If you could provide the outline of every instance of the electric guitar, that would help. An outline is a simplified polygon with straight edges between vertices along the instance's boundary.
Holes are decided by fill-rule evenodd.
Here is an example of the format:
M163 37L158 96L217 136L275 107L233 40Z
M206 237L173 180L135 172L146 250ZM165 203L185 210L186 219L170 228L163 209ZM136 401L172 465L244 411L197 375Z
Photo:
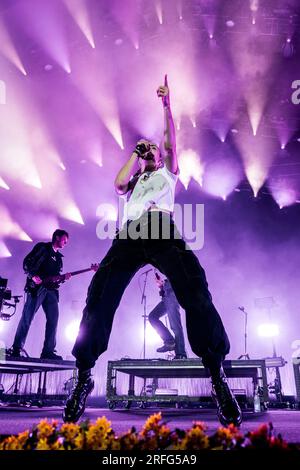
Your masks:
M44 287L48 289L58 289L60 285L66 281L66 274L62 274L54 276L49 276L42 279L42 283L36 284L31 278L27 278L25 287L25 291L32 294L38 291L40 287ZM70 273L72 277L86 272L93 271L97 271L100 264L94 263L88 268L76 271Z

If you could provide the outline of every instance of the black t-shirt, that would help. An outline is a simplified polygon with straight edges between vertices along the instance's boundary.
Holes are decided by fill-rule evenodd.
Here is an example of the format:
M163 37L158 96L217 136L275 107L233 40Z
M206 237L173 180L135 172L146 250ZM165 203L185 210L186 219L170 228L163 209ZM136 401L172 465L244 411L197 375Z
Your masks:
M34 246L33 250L26 256L23 263L23 267L26 274L32 277L37 275L43 278L50 276L55 276L61 273L63 263L62 262L63 255L59 252L54 252L51 242L47 243L41 242Z
M62 269L62 257L61 253L57 252L55 252L52 246L48 248L48 254L45 259L42 263L39 268L38 275L42 278L50 276L54 276L59 275Z

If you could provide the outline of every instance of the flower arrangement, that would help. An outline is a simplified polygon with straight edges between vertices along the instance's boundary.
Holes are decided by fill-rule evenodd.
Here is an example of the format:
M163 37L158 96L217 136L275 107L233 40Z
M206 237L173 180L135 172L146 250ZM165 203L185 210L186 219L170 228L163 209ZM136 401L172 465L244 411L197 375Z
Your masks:
M140 433L133 427L127 432L117 436L106 417L98 418L94 423L87 421L77 424L71 423L63 424L59 427L57 421L44 419L30 431L22 432L16 436L0 437L0 450L110 450L129 451L187 450L191 451L200 450L231 450L254 449L300 450L300 444L289 444L279 435L275 436L272 424L263 424L257 430L243 434L235 426L221 427L210 437L206 432L206 425L201 422L194 422L189 430L171 429L162 419L161 412L152 415L147 419Z

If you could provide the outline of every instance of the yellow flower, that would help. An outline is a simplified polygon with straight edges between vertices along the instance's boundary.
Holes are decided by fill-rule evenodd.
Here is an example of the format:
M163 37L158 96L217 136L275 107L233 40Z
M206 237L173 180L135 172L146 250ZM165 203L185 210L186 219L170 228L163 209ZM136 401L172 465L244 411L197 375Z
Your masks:
M204 433L205 425L202 423L196 423L191 429L187 431L185 436L179 445L179 449L184 450L190 450L207 449L209 446L209 440L208 436Z
M91 425L86 433L86 437L88 448L94 450L105 450L107 447L107 436L111 431L111 422L108 421L106 417L103 416L102 418L98 418L95 424Z
M81 429L77 424L71 423L66 423L62 425L60 429L60 434L68 441L73 442L79 433Z
M36 450L50 450L50 447L48 443L47 438L40 438L37 445Z
M161 412L160 412L150 416L146 421L140 434L143 436L145 436L148 432L152 431L157 433L159 429L161 426L161 421L162 417Z
M55 430L56 430L57 423L58 422L53 420L52 423L49 423L47 419L43 419L37 426L38 434L37 433L38 439L45 438L46 438L52 435Z
M84 442L85 438L83 433L79 434L77 436L74 440L74 444L76 449L82 449L84 445Z

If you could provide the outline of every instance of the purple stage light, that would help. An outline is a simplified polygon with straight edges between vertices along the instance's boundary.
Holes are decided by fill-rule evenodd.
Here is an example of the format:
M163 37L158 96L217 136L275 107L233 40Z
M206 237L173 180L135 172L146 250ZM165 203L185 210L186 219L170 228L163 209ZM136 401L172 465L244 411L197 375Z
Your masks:
M4 242L0 241L0 258L7 258L12 256L12 255L8 249Z
M69 342L74 343L77 337L79 330L80 322L79 318L78 320L74 320L67 325L65 329L65 336Z
M271 338L275 337L279 335L279 326L276 324L270 323L266 323L258 326L257 331L259 336L262 337L267 337Z

